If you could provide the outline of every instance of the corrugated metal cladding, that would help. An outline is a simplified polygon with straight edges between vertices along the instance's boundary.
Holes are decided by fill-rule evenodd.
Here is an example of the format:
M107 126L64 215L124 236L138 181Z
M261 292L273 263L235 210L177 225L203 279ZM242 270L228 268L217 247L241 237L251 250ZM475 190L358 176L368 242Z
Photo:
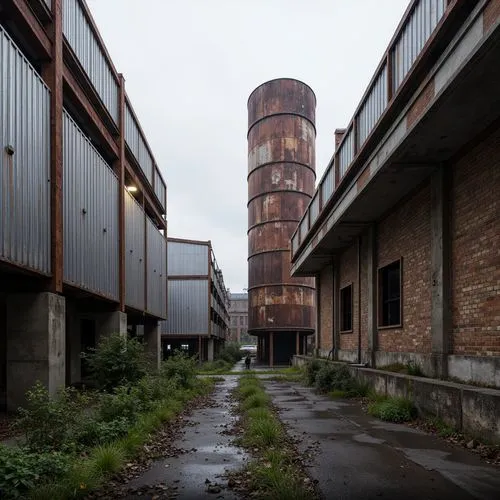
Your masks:
M443 16L446 8L446 0L420 0L416 5L397 42L393 51L393 88L395 92L403 80L408 73L411 67L432 33Z
M200 279L202 280L168 280L168 319L166 323L168 334L183 334L208 335L208 280Z
M65 110L64 114L63 165L64 199L63 203L64 215L64 280L69 283L113 299L118 299L118 182L117 177L75 123Z
M317 191L310 204L309 209L310 217L310 221L311 225L315 222L319 214L319 191Z
M384 64L383 68L376 80L371 90L369 95L363 105L358 118L358 133L359 147L363 144L387 106L387 65Z
M0 259L10 261L37 271L50 274L50 96L48 88L5 32L0 26L0 220ZM12 146L14 154L9 155L6 148Z
M325 177L324 176L321 186L323 207L332 195L334 190L334 178L335 172L334 165L331 165Z
M165 210L166 208L166 186L161 177L160 176L159 171L157 167L155 167L155 193L162 205Z
M119 86L108 63L104 54L101 49L82 8L80 0L63 0L63 33L93 85L105 106L109 112L115 123L118 123L118 114Z
M168 276L191 275L208 275L208 253L209 249L208 244L199 244L169 241L167 246L168 252Z
M151 185L153 184L153 160L147 148L129 104L126 102L125 117L125 139L127 144L140 166Z
M145 213L130 193L126 192L125 199L125 279L125 299L126 305L141 310L145 310Z
M352 161L354 152L354 135L352 127L351 128L344 139L340 147L339 154L339 175L341 179L349 167Z
M147 311L152 314L164 318L166 317L166 307L167 309L166 298L167 277L166 268L167 264L166 241L164 237L148 217L146 223L147 253Z

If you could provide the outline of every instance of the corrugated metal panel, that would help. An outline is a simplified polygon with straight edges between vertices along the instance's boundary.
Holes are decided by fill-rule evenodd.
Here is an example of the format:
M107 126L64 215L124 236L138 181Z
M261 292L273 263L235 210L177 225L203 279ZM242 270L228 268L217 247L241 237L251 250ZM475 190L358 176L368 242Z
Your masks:
M79 0L63 0L63 33L93 85L96 91L115 122L118 123L118 104L119 86L116 80L104 54L101 49L97 40L85 15Z
M166 187L161 177L160 177L158 168L155 168L155 193L158 198L160 201L164 209L166 209Z
M153 184L152 180L153 176L153 160L147 148L144 140L140 132L139 127L132 112L130 105L126 102L125 113L125 139L127 144L140 166L151 185Z
M316 191L316 192L308 208L310 216L310 221L311 225L315 222L319 214L319 191Z
M34 270L50 274L50 92L41 79L9 37L0 26L0 237L0 259L11 261ZM10 157L4 149L8 146L13 146L14 154Z
M63 176L64 188L63 192L64 226L64 280L69 283L113 299L118 299L118 181L114 173L83 133L65 111L64 116L63 158L64 171Z
M299 233L297 230L293 236L291 242L291 246L292 256L294 255L298 248L299 242Z
M420 0L416 5L401 34L395 45L393 52L393 90L396 91L407 74L429 38L444 14L446 7L446 0Z
M301 242L304 241L305 238L308 232L309 228L307 213L306 213L300 224L299 229L300 227L300 238Z
M147 309L150 313L162 318L166 318L166 310L167 306L166 301L167 273L166 272L167 259L166 248L166 241L164 237L155 226L151 220L147 217L146 222L147 254Z
M208 280L168 280L168 319L166 323L167 329L167 333L174 334L199 334L204 335L208 334Z
M125 285L125 301L127 305L140 310L145 310L145 239L145 214L143 210L131 194L126 191L125 196L125 276L126 280Z
M354 153L354 136L352 127L347 133L340 147L339 152L339 175L341 179L349 167L352 161Z
M208 275L208 245L169 241L168 244L168 272L169 276L188 275Z
M378 120L387 106L387 66L385 63L379 75L375 81L369 94L360 111L358 118L358 135L359 147L361 147L373 129Z
M321 186L323 207L332 195L334 190L334 180L335 172L334 165L332 164L323 180Z

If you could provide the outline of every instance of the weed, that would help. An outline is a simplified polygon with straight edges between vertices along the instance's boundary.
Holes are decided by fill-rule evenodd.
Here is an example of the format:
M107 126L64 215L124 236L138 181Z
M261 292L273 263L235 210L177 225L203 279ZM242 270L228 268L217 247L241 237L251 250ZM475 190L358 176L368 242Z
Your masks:
M252 408L265 407L269 404L269 398L263 391L256 394L254 394L245 399L242 404L242 410L246 411Z
M253 446L262 447L277 446L282 438L282 430L275 418L259 418L257 419L251 419L249 423L247 437L248 443Z
M197 365L197 361L194 357L190 357L186 354L178 350L175 354L162 363L161 374L168 379L176 380L179 385L184 388L192 388L194 385L194 381L196 377Z
M412 402L409 400L402 398L388 398L383 400L374 402L371 403L368 408L368 413L383 420L398 423L413 420L417 415L417 411Z
M316 382L316 376L318 371L322 368L325 363L315 359L310 362L306 364L305 374L306 378L306 381L307 385L314 385Z
M273 418L273 417L272 413L267 409L269 408L261 407L256 407L258 408L253 408L249 409L246 413L247 416L250 420L255 419L266 419Z
M423 377L425 376L419 364L413 361L411 361L406 364L406 371L408 375Z
M125 456L124 450L116 443L96 447L90 459L91 469L96 470L96 472L105 476L117 472L120 468L124 460Z

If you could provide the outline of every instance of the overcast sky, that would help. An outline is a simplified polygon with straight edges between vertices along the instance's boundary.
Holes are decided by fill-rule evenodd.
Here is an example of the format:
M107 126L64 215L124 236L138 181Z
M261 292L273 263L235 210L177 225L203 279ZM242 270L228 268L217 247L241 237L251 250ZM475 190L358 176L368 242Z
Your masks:
M267 80L282 77L298 78L311 86L317 97L316 124L317 180L321 177L333 152L333 131L349 122L409 2L403 0L86 0L117 70L125 75L127 92L167 184L168 208L168 236L211 241L227 287L234 293L247 287L247 140L247 98L254 88Z

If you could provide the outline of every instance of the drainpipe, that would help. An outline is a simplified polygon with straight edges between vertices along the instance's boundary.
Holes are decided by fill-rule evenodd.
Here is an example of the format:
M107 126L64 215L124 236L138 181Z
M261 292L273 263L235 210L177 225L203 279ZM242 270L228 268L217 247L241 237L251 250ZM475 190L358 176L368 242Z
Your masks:
M358 250L357 254L358 260L358 316L358 364L361 364L361 236L358 236Z

